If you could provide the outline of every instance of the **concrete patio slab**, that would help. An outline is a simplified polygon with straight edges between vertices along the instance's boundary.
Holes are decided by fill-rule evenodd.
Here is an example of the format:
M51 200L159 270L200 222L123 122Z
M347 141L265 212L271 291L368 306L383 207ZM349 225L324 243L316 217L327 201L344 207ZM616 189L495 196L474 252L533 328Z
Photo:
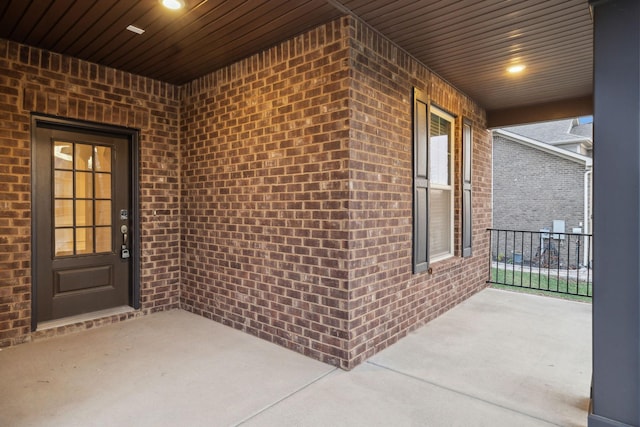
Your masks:
M562 426L586 426L592 366L591 304L492 289L486 289L374 357L369 362L485 401Z
M318 427L324 426L365 427L378 426L481 427L539 427L556 425L498 405L411 377L366 362L350 372L338 371L332 373L286 400L249 420L242 426L295 426Z
M18 346L0 351L0 426L223 426L236 424L330 372L335 368L185 311L174 310L72 335Z
M0 351L0 426L18 426L326 426L585 426L591 374L591 305L487 289L440 317L348 373L198 316L179 310L155 314L85 332L22 345Z

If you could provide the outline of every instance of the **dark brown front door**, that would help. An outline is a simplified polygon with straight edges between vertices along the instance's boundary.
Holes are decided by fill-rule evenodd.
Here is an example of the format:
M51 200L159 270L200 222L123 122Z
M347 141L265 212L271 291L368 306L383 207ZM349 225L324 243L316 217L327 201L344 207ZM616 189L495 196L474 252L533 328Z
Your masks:
M39 322L130 304L131 275L131 196L130 140L127 136L60 126L38 125L34 134L34 230L36 313Z

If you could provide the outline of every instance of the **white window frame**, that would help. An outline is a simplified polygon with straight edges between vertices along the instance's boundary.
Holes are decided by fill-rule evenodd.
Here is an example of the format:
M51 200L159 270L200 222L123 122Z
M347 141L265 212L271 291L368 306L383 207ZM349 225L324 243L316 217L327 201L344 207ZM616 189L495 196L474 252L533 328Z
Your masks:
M432 105L430 108L429 123L431 123L431 115L435 115L449 122L450 123L449 140L449 148L450 152L449 159L449 185L438 184L431 180L429 190L430 194L434 190L446 190L450 192L449 225L449 252L433 256L429 252L429 262L435 262L450 258L454 256L455 248L454 244L455 218L454 206L455 196L455 176L454 169L455 163L454 159L455 153L455 117ZM429 234L429 238L434 235L432 226L433 210L429 208L429 222L428 226ZM429 151L432 143L429 139ZM433 246L430 242L429 246L430 250ZM429 199L431 202L432 198L430 195Z

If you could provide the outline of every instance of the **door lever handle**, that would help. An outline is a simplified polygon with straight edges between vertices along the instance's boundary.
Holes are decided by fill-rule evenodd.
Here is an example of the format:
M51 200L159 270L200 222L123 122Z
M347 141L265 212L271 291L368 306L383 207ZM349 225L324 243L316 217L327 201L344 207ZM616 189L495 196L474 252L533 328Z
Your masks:
M122 225L120 230L123 236L123 246L125 246L127 242L128 234L128 229L127 225Z
M122 259L126 259L130 257L130 253L128 247L127 249L128 228L126 225L122 225L120 229L123 237L123 241L121 247L121 257Z

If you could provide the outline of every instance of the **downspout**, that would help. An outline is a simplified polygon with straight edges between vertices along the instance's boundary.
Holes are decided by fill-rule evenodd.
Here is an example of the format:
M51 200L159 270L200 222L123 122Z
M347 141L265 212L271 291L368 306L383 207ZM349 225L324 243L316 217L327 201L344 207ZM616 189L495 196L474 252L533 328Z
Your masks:
M586 168L584 175L584 200L583 204L584 208L584 223L583 234L591 234L590 225L590 205L589 201L590 187L590 180L589 178L592 173L591 164L587 163ZM590 254L591 248L589 244L589 239L585 239L585 242L583 252L583 266L589 266Z

